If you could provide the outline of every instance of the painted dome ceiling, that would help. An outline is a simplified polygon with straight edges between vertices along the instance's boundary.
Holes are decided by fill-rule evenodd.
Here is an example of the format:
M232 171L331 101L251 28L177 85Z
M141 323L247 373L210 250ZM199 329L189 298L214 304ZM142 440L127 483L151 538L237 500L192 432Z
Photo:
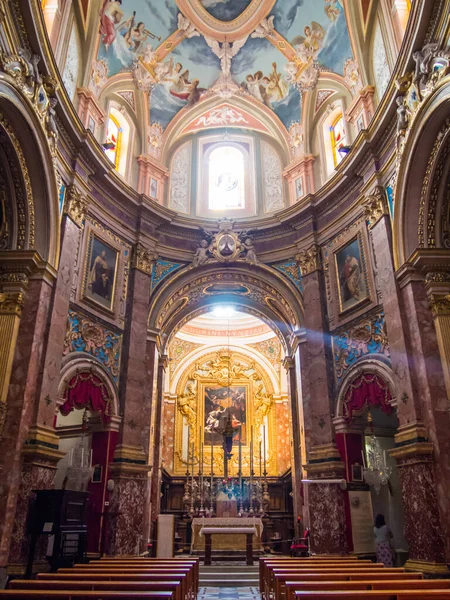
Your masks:
M343 76L346 65L352 58L352 50L343 3L338 0L147 0L105 0L100 8L98 44L95 70L105 81L130 71L138 84L151 90L149 122L165 129L180 111L191 106L208 94L228 98L236 94L249 97L274 112L287 129L301 118L301 93L315 88L321 71L327 71Z

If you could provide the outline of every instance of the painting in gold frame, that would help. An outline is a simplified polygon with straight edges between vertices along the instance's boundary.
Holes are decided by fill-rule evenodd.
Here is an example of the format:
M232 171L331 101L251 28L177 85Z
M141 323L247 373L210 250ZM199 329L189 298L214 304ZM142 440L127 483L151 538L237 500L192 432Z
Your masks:
M215 384L206 384L203 389L204 415L204 443L207 445L222 446L223 440L222 435L215 430L223 428L229 415L230 415L233 428L237 429L241 426L241 440L242 444L246 444L247 432L247 385L238 385L222 386ZM239 433L236 431L234 437L234 441L238 440Z
M88 240L88 244L85 263L85 268L83 284L83 298L110 312L113 312L117 275L119 255L119 251L99 237L94 231L90 231Z
M334 252L335 266L339 300L339 309L341 313L351 309L370 299L369 288L367 278L367 271L361 237L357 235L348 241L340 248Z

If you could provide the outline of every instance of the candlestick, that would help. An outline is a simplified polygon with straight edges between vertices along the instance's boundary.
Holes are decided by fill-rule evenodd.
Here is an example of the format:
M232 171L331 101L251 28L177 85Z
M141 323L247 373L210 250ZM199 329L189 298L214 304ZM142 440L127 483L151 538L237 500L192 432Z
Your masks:
M364 450L361 450L362 462L364 470L365 468L366 470L366 466L364 454Z
M266 476L266 439L265 428L265 424L263 427L263 446L264 464L264 476Z
M260 473L259 474L260 482L261 484L262 478L262 459L261 444L261 440L259 443L259 462L260 470L259 468Z

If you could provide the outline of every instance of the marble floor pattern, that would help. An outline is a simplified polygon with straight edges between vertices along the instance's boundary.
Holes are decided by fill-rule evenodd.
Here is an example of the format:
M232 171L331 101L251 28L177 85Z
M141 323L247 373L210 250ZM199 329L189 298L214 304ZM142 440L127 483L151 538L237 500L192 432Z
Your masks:
M203 587L199 589L198 600L260 600L259 590L254 587Z

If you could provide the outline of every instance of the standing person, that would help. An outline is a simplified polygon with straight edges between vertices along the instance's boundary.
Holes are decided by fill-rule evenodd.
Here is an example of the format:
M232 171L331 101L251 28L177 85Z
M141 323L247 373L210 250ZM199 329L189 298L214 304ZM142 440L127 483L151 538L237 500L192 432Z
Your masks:
M383 563L387 567L394 567L394 558L393 551L391 544L392 533L387 525L386 525L384 516L382 514L378 514L375 521L374 534L376 545L376 558L378 563Z

